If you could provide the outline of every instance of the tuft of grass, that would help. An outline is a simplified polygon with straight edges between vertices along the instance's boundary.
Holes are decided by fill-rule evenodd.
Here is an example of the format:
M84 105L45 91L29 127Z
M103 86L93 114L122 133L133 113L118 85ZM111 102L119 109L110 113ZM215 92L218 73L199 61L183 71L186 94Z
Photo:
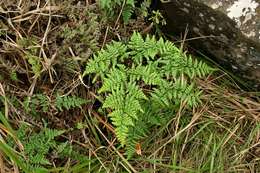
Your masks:
M204 103L205 105L191 113L181 113L179 117L175 118L166 126L155 131L154 136L150 136L147 140L143 142L143 147L146 152L144 157L140 165L149 162L152 168L157 168L156 171L181 172L248 172L259 172L260 166L259 153L256 151L259 146L259 106L259 102L250 96L253 93L248 93L233 89L222 86L223 80L228 80L227 77L218 77L206 80L199 80L200 86L206 93ZM150 160L146 160L147 156Z

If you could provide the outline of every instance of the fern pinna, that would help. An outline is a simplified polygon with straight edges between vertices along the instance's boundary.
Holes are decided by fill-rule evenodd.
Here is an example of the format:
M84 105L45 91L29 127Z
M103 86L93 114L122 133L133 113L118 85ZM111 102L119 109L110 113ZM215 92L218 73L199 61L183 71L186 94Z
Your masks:
M197 76L202 77L210 73L213 69L208 66L204 63L193 59L189 56L187 56L172 43L161 38L157 40L153 37L147 36L144 40L139 33L134 32L128 44L113 41L95 55L88 63L82 76L89 74L95 74L94 81L100 78L102 82L102 87L98 90L99 94L105 93L105 100L103 104L103 108L112 110L109 116L115 128L116 135L121 144L127 148L127 152L129 159L135 151L135 146L141 138L147 134L150 127L156 125L160 125L168 121L169 115L173 115L181 103L185 103L189 107L197 106L200 102L201 91L197 89L191 79Z

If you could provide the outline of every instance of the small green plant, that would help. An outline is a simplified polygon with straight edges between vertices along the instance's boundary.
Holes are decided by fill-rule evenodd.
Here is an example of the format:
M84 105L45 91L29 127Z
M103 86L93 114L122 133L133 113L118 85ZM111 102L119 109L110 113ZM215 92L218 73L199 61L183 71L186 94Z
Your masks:
M11 70L10 76L11 80L15 81L19 81L18 80L17 74L15 70L13 70L12 72Z
M166 21L163 16L160 12L159 10L155 11L152 11L152 14L150 18L149 19L150 21L156 25L166 25Z
M101 94L104 93L106 97L102 108L111 110L109 115L115 128L116 135L121 144L126 146L129 159L135 151L135 146L142 137L144 137L152 126L164 124L178 109L182 103L187 105L188 109L198 105L200 102L201 91L197 88L193 81L194 77L203 77L214 70L206 64L186 55L169 41L165 41L161 38L157 40L153 37L147 36L144 40L139 33L134 32L128 44L114 41L96 54L88 63L84 72L83 76L94 73L95 74L94 81L101 77L102 85L98 92Z
M115 16L115 13L116 9L121 9L122 7L122 13L123 21L126 23L128 23L129 19L130 19L132 14L134 10L135 5L134 0L100 0L99 3L100 8L109 16Z
M41 73L42 69L41 59L37 54L39 48L37 46L37 39L33 37L29 37L27 38L20 38L22 39L18 40L18 44L23 48L25 49L25 53L24 57L25 59L30 65L32 72L33 73L35 77L39 77Z
M85 99L74 96L64 96L62 97L58 95L56 98L55 103L56 109L57 107L59 111L63 111L64 107L67 110L74 108L80 108L83 104L87 103L87 99L86 101Z
M48 97L42 94L34 94L34 95L30 97L26 97L23 102L23 106L25 110L27 113L31 113L33 116L37 116L38 113L42 111L45 113L49 110L50 105L50 101L49 101Z
M54 139L56 136L60 136L65 131L54 130L46 128L45 128L39 133L32 134L28 140L29 141L23 142L25 143L24 148L25 155L28 156L28 165L32 166L43 165L50 165L50 163L46 157L49 153L51 149L57 149L59 145L58 145Z
M35 116L42 112L47 113L50 109L51 105L52 105L57 109L60 111L63 111L65 107L66 111L67 110L75 108L80 108L82 105L87 103L87 100L84 99L76 96L63 96L57 95L55 99L54 100L50 100L46 95L42 94L34 94L33 96L25 98L23 104L24 108L27 113L30 113Z
M32 71L36 77L39 77L41 73L42 67L41 63L41 59L39 57L32 54L28 52L27 52L25 56L26 59L31 66Z
M48 155L51 151L53 152L57 152L61 153L63 151L59 148L65 148L67 144L68 143L58 143L55 139L55 137L59 136L65 132L66 131L60 130L50 129L46 127L45 127L39 132L38 133L34 132L30 132L30 128L24 124L20 126L20 128L16 131L17 136L20 140L23 146L23 150L21 154L25 157L19 157L19 159L27 168L31 172L49 172L45 168L46 166L51 165ZM15 146L14 142L11 138L7 138L10 146Z

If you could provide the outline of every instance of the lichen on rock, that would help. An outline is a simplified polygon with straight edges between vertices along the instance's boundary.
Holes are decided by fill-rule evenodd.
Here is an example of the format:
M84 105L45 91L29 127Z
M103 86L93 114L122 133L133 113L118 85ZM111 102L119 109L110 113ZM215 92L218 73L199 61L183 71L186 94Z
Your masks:
M198 1L203 3L216 10L220 11L224 13L229 17L236 22L237 26L241 31L244 35L259 42L260 40L260 3L255 0L198 0Z

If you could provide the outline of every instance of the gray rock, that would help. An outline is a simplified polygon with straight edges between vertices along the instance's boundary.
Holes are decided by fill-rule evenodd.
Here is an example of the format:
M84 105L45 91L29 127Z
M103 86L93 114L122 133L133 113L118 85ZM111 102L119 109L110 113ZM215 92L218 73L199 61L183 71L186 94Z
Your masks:
M231 0L229 2L227 6L217 7L211 2L216 2L218 1L196 0L168 0L162 2L158 0L156 6L164 16L168 24L162 29L170 35L184 35L186 29L188 29L188 34L186 39L193 38L197 38L187 42L190 44L196 49L204 53L209 57L212 58L223 67L232 72L237 76L246 81L245 83L260 89L260 47L259 38L252 34L247 36L247 31L242 28L246 28L248 20L244 23L237 19L228 17L228 11L232 6ZM255 28L254 32L259 34L259 29L253 24L250 26ZM259 16L259 9L256 16ZM223 2L226 0L217 0ZM215 9L213 10L212 5ZM204 3L207 2L207 5ZM241 22L241 25L238 24Z
M258 0L197 0L202 3L203 3L212 8L216 10L220 11L224 13L229 17L236 22L236 25L244 35L258 42L260 41L260 1Z

